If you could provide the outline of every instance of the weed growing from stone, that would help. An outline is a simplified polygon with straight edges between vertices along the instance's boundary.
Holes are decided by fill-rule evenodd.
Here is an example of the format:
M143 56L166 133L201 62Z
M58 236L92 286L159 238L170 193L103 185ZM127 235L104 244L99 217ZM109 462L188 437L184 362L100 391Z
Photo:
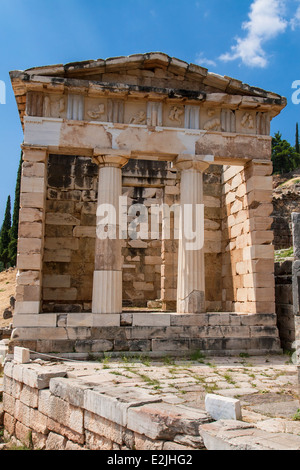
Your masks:
M237 383L233 380L233 379L231 375L229 373L225 373L223 376L224 378L227 382L228 383L233 385Z
M208 393L212 393L218 390L219 390L219 386L215 383L213 384L211 384L207 385L209 384L204 385L205 392Z
M204 362L205 356L200 350L199 350L195 351L195 352L191 354L191 360L194 361L202 363Z
M241 352L239 355L239 357L244 358L249 358L249 354L244 352Z
M298 409L294 416L292 418L293 421L300 421L300 409Z
M165 358L164 356L163 363L166 365L175 365L175 363L174 359L173 359L168 356L166 356Z

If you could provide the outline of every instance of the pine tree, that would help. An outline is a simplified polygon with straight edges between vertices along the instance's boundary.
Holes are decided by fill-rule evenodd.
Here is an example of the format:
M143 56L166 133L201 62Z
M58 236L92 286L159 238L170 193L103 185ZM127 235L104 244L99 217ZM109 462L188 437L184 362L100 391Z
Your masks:
M300 154L300 149L299 138L299 134L298 123L296 123L296 134L295 145L295 149L296 153Z
M10 242L8 248L9 255L11 267L16 265L17 251L18 232L19 218L20 196L21 177L22 161L22 152L21 156L18 169L17 176L15 191L14 209L13 211L12 224L10 232Z
M1 229L0 242L0 261L3 263L3 267L6 268L10 266L9 251L8 249L10 241L11 218L11 201L10 196L8 196L3 224Z
M294 147L290 145L287 141L282 139L282 134L279 132L277 132L272 140L272 158L274 173L287 173L297 168L300 164L300 155L296 152Z

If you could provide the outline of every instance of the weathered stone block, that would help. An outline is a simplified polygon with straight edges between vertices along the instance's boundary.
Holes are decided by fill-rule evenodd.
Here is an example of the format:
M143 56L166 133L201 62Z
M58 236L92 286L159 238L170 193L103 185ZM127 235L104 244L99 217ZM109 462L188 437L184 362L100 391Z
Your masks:
M67 402L51 394L50 390L40 390L39 395L39 399L38 408L40 412L47 417L49 417L54 421L65 426L73 431L82 435L83 433L83 410L77 407L73 406Z
M84 409L92 413L115 423L121 426L127 427L127 418L128 410L132 407L136 407L148 403L153 403L161 400L140 389L130 390L118 387L118 390L114 390L109 387L95 387L94 390L88 390L85 392Z
M43 234L43 224L40 222L31 223L25 222L23 222L19 224L19 238L42 238Z
M25 364L30 362L30 352L29 350L25 348L15 347L14 350L14 361L17 363L21 364Z
M50 432L46 442L46 451L51 451L55 450L56 451L60 451L65 450L66 446L67 440L64 436L59 435L52 432Z
M17 254L17 266L19 270L28 270L33 271L35 270L40 271L42 268L42 258L40 254L27 254L24 252Z
M212 420L206 412L189 408L180 404L174 410L174 406L166 403L158 403L156 404L146 405L139 407L130 408L128 411L128 428L137 433L144 435L150 439L159 440L173 440L177 434L181 434L198 435L199 426Z
M41 193L28 192L24 192L20 194L20 206L23 208L29 208L44 209L45 207L45 194L41 192Z
M150 326L154 327L159 326L165 327L163 326L170 326L170 314L153 313L141 314L143 313L139 313L137 314L133 314L133 318L132 323L133 326Z
M227 397L211 394L207 394L205 398L205 409L214 420L225 419L242 420L241 404L239 400L233 398Z
M108 450L112 450L112 442L122 445L123 439L123 428L119 425L108 420L92 413L88 411L84 411L84 426L87 438L88 448L92 449L96 447L96 445L100 443L104 443ZM97 451L99 448L97 446Z
M44 327L50 327L55 328L57 325L57 315L55 314L41 314L29 315L24 314L20 315L14 315L14 328L37 327L41 328Z

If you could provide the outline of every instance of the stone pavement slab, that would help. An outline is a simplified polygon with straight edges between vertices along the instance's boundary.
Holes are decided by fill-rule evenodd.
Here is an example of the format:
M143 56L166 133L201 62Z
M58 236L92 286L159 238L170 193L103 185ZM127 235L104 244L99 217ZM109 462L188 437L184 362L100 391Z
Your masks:
M300 436L281 433L274 433L259 429L253 425L233 420L221 420L216 422L200 426L200 434L203 439L206 450L300 450Z

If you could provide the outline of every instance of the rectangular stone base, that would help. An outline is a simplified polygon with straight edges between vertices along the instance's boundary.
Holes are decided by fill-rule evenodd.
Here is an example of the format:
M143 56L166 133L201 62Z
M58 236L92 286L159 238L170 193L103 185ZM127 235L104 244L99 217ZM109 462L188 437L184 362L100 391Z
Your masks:
M182 314L143 312L145 313L127 312L117 315L73 314L62 314L19 315L14 320L14 328L10 343L10 351L16 346L21 346L40 353L74 353L91 355L101 353L142 353L158 357L168 354L176 356L183 356L194 351L201 351L217 355L237 355L241 353L255 354L276 353L281 353L278 330L276 324L276 314L249 314L231 313Z

